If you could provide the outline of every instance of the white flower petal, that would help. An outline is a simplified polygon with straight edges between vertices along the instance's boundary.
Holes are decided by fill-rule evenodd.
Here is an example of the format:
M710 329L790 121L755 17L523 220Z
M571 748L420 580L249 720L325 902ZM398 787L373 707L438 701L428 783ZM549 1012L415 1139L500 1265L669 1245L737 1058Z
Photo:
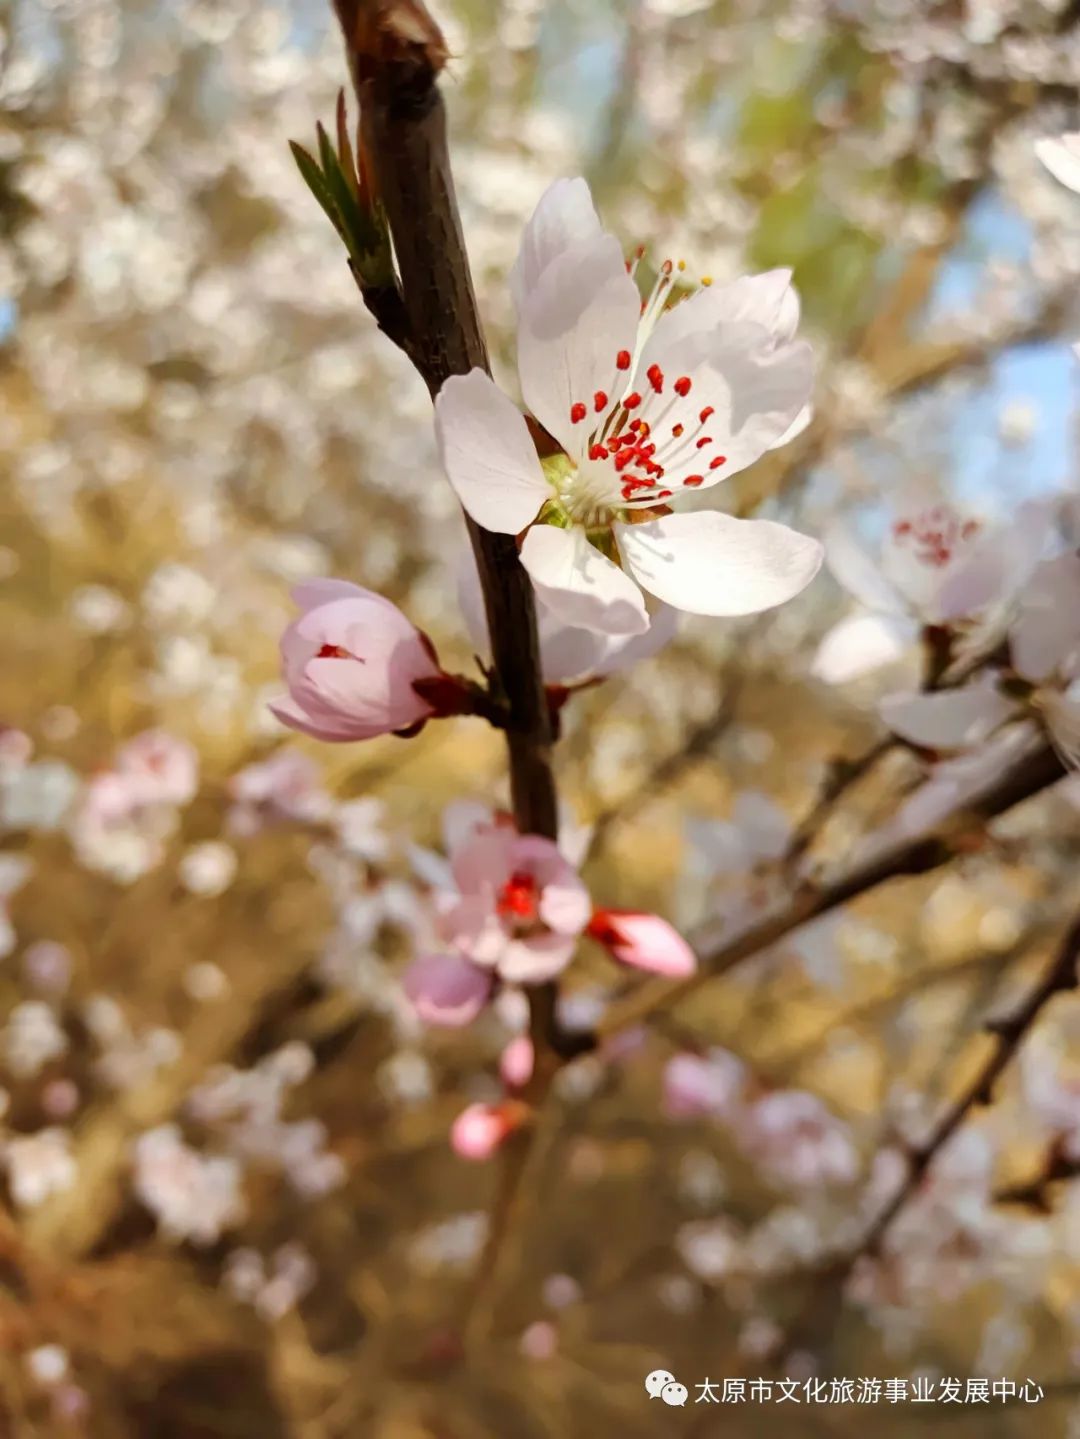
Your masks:
M534 588L543 676L547 683L560 684L609 675L654 655L671 641L677 629L678 612L656 601L650 608L651 621L647 632L636 635L614 635L565 623L548 606ZM479 577L471 551L464 549L459 557L458 598L467 633L478 654L486 658L490 655L490 645Z
M1057 180L1074 192L1080 193L1080 132L1067 132L1058 137L1045 137L1036 141L1034 146L1037 157Z
M784 602L800 592L815 577L824 555L820 543L781 524L765 520L745 520L712 511L671 515L641 525L615 525L619 551L634 577L654 596L679 609L703 615L736 616L756 613Z
M913 631L902 619L878 614L854 614L840 621L822 639L812 665L812 673L827 684L846 684L902 657L914 637Z
M999 525L967 546L950 567L936 598L934 618L942 622L975 616L993 605L1008 600L1026 584L1043 554L1057 514L1057 500L1035 500L1020 505L1007 525Z
M1046 562L1037 569L1022 596L1019 613L1010 631L1010 653L1013 665L1019 674L1033 682L1043 681L1058 671L1070 668L1070 662L1080 649L1080 559L1073 553L1067 553Z
M531 577L540 597L556 618L569 625L597 630L610 635L643 635L649 626L649 618L640 589L629 576L591 544L579 525L566 530L548 525L537 525L530 529L521 550L521 561Z
M663 313L654 330L650 349L662 353L692 334L712 333L723 326L748 322L758 326L775 340L784 341L792 339L798 326L800 307L797 293L791 285L791 270L775 269L757 275L741 277L731 282L704 287ZM645 364L651 363L654 354Z
M633 352L640 307L639 291L626 270L621 248L613 236L604 236L562 252L551 259L523 306L518 329L518 364L522 391L529 409L572 456L579 459L599 417L593 401L598 392L610 403L623 393L630 372L617 368L619 351ZM587 417L575 423L571 418L573 405L584 405Z
M795 439L808 428L814 416L814 410L812 404L807 403L799 413L788 428L769 448L774 449L779 449Z
M510 273L509 282L516 307L520 311L551 261L566 250L601 237L603 232L586 181L580 178L555 180L542 195L524 231L518 256Z
M529 524L550 494L525 420L512 401L478 368L466 375L450 377L436 400L436 434L444 468L464 509L480 526L495 532L517 534Z
M633 386L645 398L639 414L650 426L650 443L656 445L655 461L664 467L663 486L677 490L690 476L694 487L714 484L755 462L795 426L811 398L813 386L813 355L806 342L778 342L766 328L748 321L721 323L706 331L678 331L660 324L643 351ZM654 394L650 380L656 366L660 391Z
M884 576L879 564L859 537L846 522L837 521L828 528L825 537L825 557L827 566L834 577L852 596L870 608L889 614L902 614L906 608L899 594Z
M882 701L880 711L882 718L892 731L912 743L932 749L953 749L975 744L985 739L1016 710L1014 702L1001 694L994 674L987 674L961 688L936 693L891 695Z

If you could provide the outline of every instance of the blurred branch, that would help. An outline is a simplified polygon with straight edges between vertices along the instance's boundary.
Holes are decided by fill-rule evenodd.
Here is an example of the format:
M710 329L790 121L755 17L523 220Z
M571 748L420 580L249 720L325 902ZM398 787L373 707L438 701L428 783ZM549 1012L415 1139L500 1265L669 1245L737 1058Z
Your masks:
M1074 990L1078 985L1077 965L1080 954L1080 917L1076 917L1060 944L1051 963L1020 1004L1008 1015L988 1022L984 1028L993 1040L991 1050L968 1085L946 1109L925 1140L907 1149L908 1169L905 1180L871 1225L855 1250L841 1261L846 1274L863 1256L874 1257L880 1254L884 1240L894 1221L915 1194L934 1159L976 1106L988 1104L997 1081L1012 1061L1044 1007L1058 994Z
M747 677L740 671L726 688L719 707L713 715L693 728L677 749L665 756L652 767L630 796L602 811L593 825L589 854L590 861L602 850L614 825L627 822L635 817L661 793L677 782L685 772L706 757L734 721L740 694Z
M1025 753L1008 768L988 780L928 833L875 842L873 834L865 841L872 853L822 882L806 882L789 890L765 916L755 920L725 941L713 938L723 921L706 926L696 939L701 961L699 971L689 979L675 983L661 980L647 982L610 1007L593 1033L595 1043L647 1019L657 1009L681 1003L703 985L771 946L789 933L894 878L924 874L939 869L970 849L973 831L1059 780L1065 771L1051 746L1044 744Z
M1053 1184L1080 1178L1080 1159L1064 1153L1057 1143L1048 1149L1038 1173L1028 1181L1003 1187L994 1192L995 1203L1012 1203L1034 1209L1043 1214L1049 1214L1052 1209L1050 1189Z
M825 778L814 804L796 829L782 861L784 869L792 870L821 833L840 801L855 786L888 754L905 745L896 736L889 734L881 738L860 755L852 759L837 757L830 762Z
M834 1320L842 1300L843 1285L861 1260L879 1258L890 1229L918 1192L934 1160L976 1107L990 1102L995 1084L1014 1059L1038 1017L1056 995L1076 989L1078 983L1077 964L1080 957L1080 916L1073 921L1042 976L1012 1013L985 1024L986 1033L992 1037L992 1046L970 1081L946 1108L923 1141L906 1148L907 1169L903 1180L854 1246L821 1268L816 1277L828 1284L831 1298L830 1315ZM819 1304L820 1290L818 1286L789 1332L788 1351L808 1343L820 1343L824 1326Z

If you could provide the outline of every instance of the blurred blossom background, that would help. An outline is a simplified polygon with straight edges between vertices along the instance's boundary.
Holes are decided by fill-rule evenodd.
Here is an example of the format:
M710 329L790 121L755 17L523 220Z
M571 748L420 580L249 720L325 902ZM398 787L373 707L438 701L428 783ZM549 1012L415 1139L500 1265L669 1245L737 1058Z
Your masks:
M427 933L448 803L507 801L501 737L473 718L442 720L413 740L323 747L286 732L269 712L292 585L331 573L389 594L462 670L473 653L455 598L465 525L436 458L428 393L362 307L337 237L303 185L287 146L328 121L347 71L325 0L12 0L0 21L0 687L0 1435L407 1439L786 1432L790 1410L694 1405L701 1380L767 1373L1035 1379L1041 1405L874 1407L876 1432L1080 1436L1080 1182L1013 1203L1052 1140L1080 1129L1080 1000L1054 1002L986 1108L973 1110L897 1228L888 1262L856 1267L838 1312L832 1285L805 1277L816 1257L857 1234L901 1160L899 1146L969 1075L983 1019L1030 983L1080 901L1080 789L1069 779L1011 812L954 864L878 887L698 989L692 1000L565 1069L514 1234L495 1328L480 1363L456 1364L451 1329L487 1233L496 1169L455 1154L449 1129L465 1105L497 1097L499 1056L522 1022L512 994L465 1032L426 1031L402 994L399 974ZM450 0L436 7L453 55L444 79L462 217L497 376L514 393L513 312L507 281L525 219L552 178L584 173L608 228L693 281L791 265L819 366L814 419L799 438L697 502L782 519L820 537L845 515L872 553L897 499L916 485L1008 527L1025 501L1059 498L1068 516L1075 470L1080 200L1038 163L1034 143L1078 124L1080 5L1051 0ZM604 903L656 909L690 932L709 915L733 924L767 900L781 860L834 764L880 739L879 699L914 682L921 655L824 573L797 601L745 623L685 619L668 649L569 704L556 760L570 843ZM814 834L814 858L841 862L913 792L927 764L898 748ZM628 981L588 953L570 971L565 1021L587 1027ZM852 1433L871 1411L837 1403L799 1412L800 1433ZM662 1367L691 1388L681 1411L648 1400L643 1378ZM810 1303L815 1341L785 1352L787 1325Z

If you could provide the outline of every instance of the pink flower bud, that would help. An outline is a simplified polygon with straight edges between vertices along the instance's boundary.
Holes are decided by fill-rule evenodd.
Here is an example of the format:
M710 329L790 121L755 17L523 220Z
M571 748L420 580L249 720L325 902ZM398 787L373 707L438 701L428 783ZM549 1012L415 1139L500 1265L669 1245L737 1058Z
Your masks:
M697 963L695 955L686 942L667 921L655 915L633 911L601 909L594 912L587 929L588 934L607 949L617 961L670 978L683 978L695 972Z
M504 1048L500 1057L500 1075L505 1085L512 1089L519 1089L525 1086L532 1076L534 1065L534 1049L532 1041L527 1034L514 1037Z
M431 643L389 599L341 580L319 580L300 585L292 594L302 613L286 630L281 641L282 670L289 694L271 704L272 712L287 726L326 741L343 742L414 730L435 714L456 712L449 690L461 688L442 671Z
M451 1129L451 1144L456 1153L463 1158L479 1162L489 1159L511 1134L521 1125L525 1111L519 1102L506 1102L500 1105L472 1104L459 1114Z

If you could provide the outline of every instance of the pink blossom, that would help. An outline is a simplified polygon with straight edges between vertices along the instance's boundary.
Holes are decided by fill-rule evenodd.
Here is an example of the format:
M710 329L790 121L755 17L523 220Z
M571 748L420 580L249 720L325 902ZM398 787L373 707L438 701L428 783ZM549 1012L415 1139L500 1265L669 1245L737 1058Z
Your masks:
M347 582L329 579L306 583L292 591L302 615L286 629L281 641L282 670L289 694L272 703L270 709L285 725L320 739L334 742L357 741L385 734L411 732L434 714L447 712L420 692L426 686L436 687L446 681L430 641L388 599Z
M321 771L312 757L293 748L284 748L276 751L264 760L249 764L232 776L228 783L228 792L234 803L229 813L229 826L236 834L253 835L265 826L290 820L306 823L328 819L332 808L331 799L323 788Z
M199 765L197 752L189 743L162 730L148 730L125 743L116 754L114 772L134 806L158 804L180 806L189 803L197 793Z
M925 693L902 693L886 697L879 708L889 728L911 743L935 750L955 750L978 745L995 735L1007 722L1020 720L1034 708L1063 759L1075 769L1080 763L1080 561L1074 553L1065 553L1039 563L1029 578L1009 630L1011 669L1032 688L1034 699L1017 695L996 669L987 670L957 688Z
M528 1359L539 1362L549 1360L554 1357L558 1349L558 1332L554 1324L547 1320L536 1320L522 1333L519 1343L521 1353Z
M525 1111L519 1103L509 1101L498 1105L478 1103L468 1106L456 1119L451 1129L451 1145L460 1157L479 1162L487 1160L521 1124Z
M744 1111L739 1123L740 1138L745 1151L758 1161L775 1181L797 1187L852 1183L858 1176L858 1156L847 1128L816 1096L800 1089L770 1092Z
M849 521L837 520L826 535L826 562L834 577L865 609L841 620L823 639L814 662L814 672L827 683L845 683L900 657L915 638L920 626L991 620L1000 632L1011 601L1021 593L1039 562L1052 528L1055 507L1045 501L1032 501L1019 506L1011 524L988 524L984 517L958 508L932 486L920 480L895 497L885 534L878 545L868 545Z
M458 1025L470 1022L490 999L497 978L510 983L539 983L554 977L566 966L589 919L591 905L586 887L554 842L540 836L519 834L504 825L483 825L465 830L451 857L451 874L457 892L444 892L438 899L437 929L447 951L418 958L405 973L403 985L421 1016L431 1023Z
M743 1065L727 1051L716 1049L705 1055L684 1053L673 1056L665 1066L663 1085L666 1112L674 1118L704 1116L731 1119L745 1087L746 1073Z
M609 950L616 961L670 978L683 978L693 973L697 965L696 957L688 944L667 921L654 914L612 909L597 909L589 922L588 934Z
M499 1065L501 1078L506 1086L511 1089L520 1089L528 1083L532 1075L534 1064L534 1047L529 1035L522 1034L517 1036L508 1043L502 1052Z

